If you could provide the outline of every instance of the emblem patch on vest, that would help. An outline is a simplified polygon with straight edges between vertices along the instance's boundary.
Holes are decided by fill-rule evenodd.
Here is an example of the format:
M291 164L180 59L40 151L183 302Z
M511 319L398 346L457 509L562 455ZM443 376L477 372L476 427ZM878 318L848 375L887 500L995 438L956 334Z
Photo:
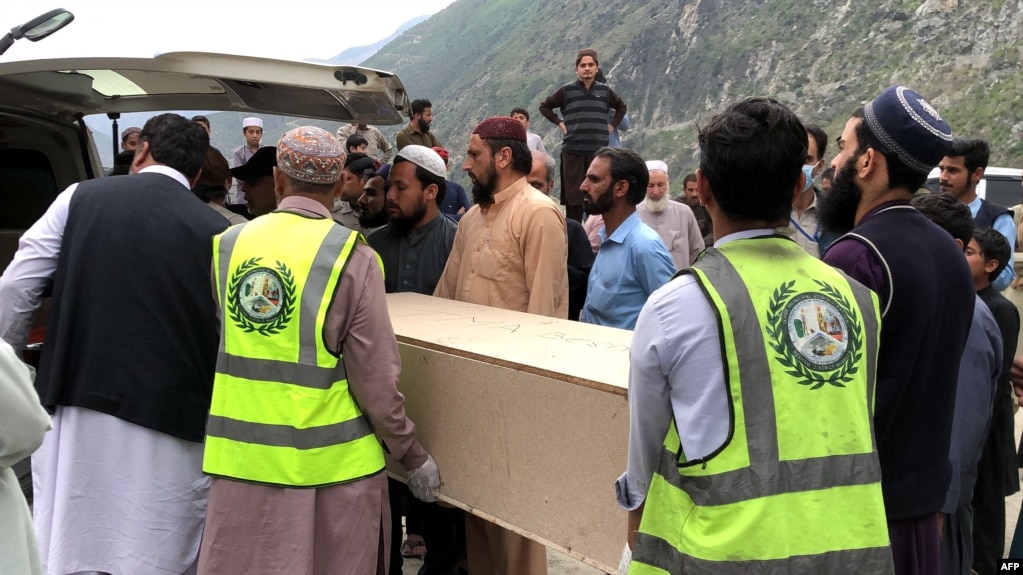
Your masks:
M262 258L254 257L241 263L234 271L229 281L226 295L228 316L239 327L248 332L257 332L265 336L277 334L290 321L294 308L295 286L292 272L286 265L279 261L271 268L258 265Z
M776 289L769 303L768 344L776 353L776 360L788 369L786 373L798 379L800 384L815 390L827 385L844 387L858 371L858 363L862 357L862 327L847 298L832 286L814 279L821 291L797 294L793 288L795 281L784 283Z

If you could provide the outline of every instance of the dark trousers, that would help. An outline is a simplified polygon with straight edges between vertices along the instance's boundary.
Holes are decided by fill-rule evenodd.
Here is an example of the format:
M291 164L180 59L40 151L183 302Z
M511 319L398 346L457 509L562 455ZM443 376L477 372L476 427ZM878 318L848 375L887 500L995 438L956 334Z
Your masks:
M895 575L931 575L940 573L940 536L938 526L937 513L922 518L896 522L889 522L888 527L895 567Z
M466 542L464 513L461 509L446 507L436 504L418 502L422 506L424 529L422 533L427 550L423 565L417 575L457 575L459 563L466 557Z
M961 496L957 502L956 512L947 515L942 526L941 541L941 575L969 575L971 566L973 562L973 539L972 531L973 519L970 498Z
M593 159L593 154L581 154L562 152L560 169L561 177L561 203L566 206L566 217L581 222L583 197L580 186L584 179L589 166Z
M406 532L422 536L427 550L422 566L417 575L456 575L459 562L465 557L465 534L463 513L460 509L446 507L436 504L422 502L413 497L405 484L389 478L389 494L392 521L389 575L402 575L403 560L400 549L403 542L401 516L406 515Z
M391 535L390 558L388 575L402 575L403 559L400 549L403 542L402 517L404 513L404 498L410 494L406 485L389 477L388 482L388 493L391 517Z
M583 215L583 207L580 205L576 206L565 206L566 212L566 218L581 222Z
M1005 500L1003 478L1006 463L994 435L995 430L991 428L978 464L977 478L972 497L973 519L973 541L974 553L972 567L979 575L996 575L999 570L999 559L1003 557L1005 536Z
M1022 507L1018 516L1015 530L1008 553L1008 557L1023 557L1023 509Z

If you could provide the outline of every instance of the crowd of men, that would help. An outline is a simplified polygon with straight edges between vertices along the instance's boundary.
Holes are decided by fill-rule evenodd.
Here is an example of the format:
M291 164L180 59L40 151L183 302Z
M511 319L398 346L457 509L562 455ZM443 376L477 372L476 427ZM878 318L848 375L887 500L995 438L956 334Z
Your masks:
M209 120L163 113L124 137L132 151L129 175L81 182L64 191L25 236L0 285L0 465L33 454L34 519L0 482L0 508L11 510L0 564L22 573L278 574L401 573L403 556L423 556L422 575L546 574L544 546L474 515L436 503L442 470L419 442L396 386L401 364L384 294L410 292L633 331L629 385L630 429L628 463L613 492L629 516L621 573L994 573L1005 550L1005 496L1020 489L1013 435L1013 387L1023 397L1023 360L1013 372L1020 314L999 292L1012 281L1016 228L1011 211L976 196L990 153L983 140L959 138L923 96L893 85L849 116L828 166L828 136L773 99L751 98L732 104L699 130L700 169L684 176L674 201L670 165L609 144L628 106L601 78L596 51L584 49L575 58L577 79L545 98L539 112L564 133L559 163L531 131L524 107L480 122L467 140L462 168L473 185L469 193L447 178L449 153L431 131L432 103L416 99L394 146L373 126L352 123L332 134L310 125L287 131L274 146L262 146L262 120L245 118L233 168L209 143ZM17 358L49 282L53 291L44 351L35 380ZM406 470L407 484L385 478L385 452ZM941 194L917 193L935 166L940 167ZM225 207L236 179L248 218Z

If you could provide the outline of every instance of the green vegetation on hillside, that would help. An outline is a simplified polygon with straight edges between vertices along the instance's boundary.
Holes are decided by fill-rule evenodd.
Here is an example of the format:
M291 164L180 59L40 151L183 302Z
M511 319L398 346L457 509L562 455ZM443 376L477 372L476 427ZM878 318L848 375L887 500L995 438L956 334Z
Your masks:
M460 0L390 43L364 65L398 72L412 98L426 97L434 101L434 132L454 153L451 164L456 167L472 127L483 118L523 105L532 112L532 129L543 136L549 151L557 153L561 134L538 113L538 104L555 88L574 79L574 55L580 47L597 49L602 68L629 106L633 127L622 139L646 157L665 159L677 174L696 166L696 127L730 103L749 95L773 96L792 106L806 122L821 124L834 139L853 110L892 83L904 83L925 94L959 134L989 138L992 145L992 165L1023 166L1023 108L1020 104L1023 16L1006 0L952 0L857 2L834 3L823 0L691 0L589 3L578 0L535 2L524 0Z

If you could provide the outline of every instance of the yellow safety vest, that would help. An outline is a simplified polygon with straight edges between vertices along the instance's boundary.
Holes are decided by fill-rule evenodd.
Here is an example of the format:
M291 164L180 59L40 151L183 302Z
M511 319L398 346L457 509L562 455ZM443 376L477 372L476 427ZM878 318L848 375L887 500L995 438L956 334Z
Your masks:
M718 315L730 410L730 434L724 445L703 459L686 461L674 422L667 433L659 467L650 483L629 574L843 574L887 575L894 571L880 483L881 474L872 427L873 399L880 319L876 295L810 255L789 239L773 236L736 241L706 251L687 273L693 274Z
M385 467L382 447L349 391L343 358L327 349L321 332L338 283L360 236L328 219L315 219L287 212L274 212L244 225L235 226L214 238L214 271L222 318L221 338L205 445L203 467L205 473L254 482L296 487L314 487L355 480L378 473Z

